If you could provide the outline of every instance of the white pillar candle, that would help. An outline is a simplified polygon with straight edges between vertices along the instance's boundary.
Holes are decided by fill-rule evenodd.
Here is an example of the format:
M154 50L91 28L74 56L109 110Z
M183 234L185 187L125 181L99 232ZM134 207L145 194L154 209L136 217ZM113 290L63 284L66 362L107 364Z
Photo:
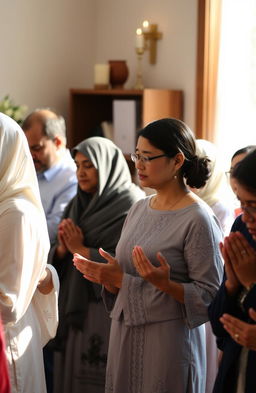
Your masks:
M95 64L94 69L94 84L95 88L107 88L109 85L109 80L110 68L109 64Z
M143 48L144 46L144 37L142 31L141 27L140 29L139 27L136 31L136 48Z

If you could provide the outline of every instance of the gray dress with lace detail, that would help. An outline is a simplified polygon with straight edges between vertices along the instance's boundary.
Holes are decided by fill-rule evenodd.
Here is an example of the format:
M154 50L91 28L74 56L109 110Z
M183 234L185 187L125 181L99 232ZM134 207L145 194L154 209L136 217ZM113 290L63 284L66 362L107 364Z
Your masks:
M161 211L152 209L149 205L150 196L136 203L131 209L126 219L116 251L116 256L124 272L122 287L116 297L104 290L103 295L104 301L112 319L107 368L106 393L204 393L205 387L206 363L204 323L208 320L207 308L214 296L222 280L223 265L219 251L219 243L222 238L222 233L211 209L203 201L175 211ZM183 284L185 301L182 305L169 295L162 292L138 275L132 263L132 250L135 245L141 245L152 264L159 265L155 254L160 250L171 266L171 278L175 281Z

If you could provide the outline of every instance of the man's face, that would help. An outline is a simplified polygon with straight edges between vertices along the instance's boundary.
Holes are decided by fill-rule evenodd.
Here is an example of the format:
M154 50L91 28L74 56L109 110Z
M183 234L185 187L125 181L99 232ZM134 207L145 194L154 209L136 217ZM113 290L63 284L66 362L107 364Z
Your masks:
M34 162L35 168L38 173L45 171L54 165L58 158L57 152L58 148L55 140L52 140L45 136L42 129L42 124L39 122L34 122L31 127L27 130L25 132L28 142L32 157Z

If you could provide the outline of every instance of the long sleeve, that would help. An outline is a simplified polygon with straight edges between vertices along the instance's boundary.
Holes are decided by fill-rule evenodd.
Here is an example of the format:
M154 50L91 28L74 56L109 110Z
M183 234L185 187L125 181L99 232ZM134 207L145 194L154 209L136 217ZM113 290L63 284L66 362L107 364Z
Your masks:
M205 322L208 320L207 308L213 299L221 283L223 274L223 264L219 249L219 243L222 239L222 235L218 228L210 222L201 222L199 221L192 224L188 230L184 247L184 254L188 272L189 282L183 283L184 291L184 301L186 316L186 321L189 327L192 328Z
M30 213L26 214L16 211L8 210L2 214L1 219L0 235L2 244L6 245L0 249L0 308L4 324L15 324L25 313L30 303L36 289L39 280L46 266L46 258L49 244L45 242L45 249L38 247L38 235L36 227L40 222L37 218L37 211L31 207Z
M52 276L53 287L52 291L48 294L43 294L37 289L32 299L36 315L40 325L41 335L41 343L42 347L52 338L55 336L57 330L58 322L58 301L59 285L59 281L57 273L54 267L48 264L47 267L51 272Z
M223 339L230 336L223 327L223 325L219 320L221 316L225 313L230 314L238 318L243 318L243 314L238 304L238 293L234 296L229 296L226 289L225 284L225 278L222 284L219 289L216 295L210 305L208 309L209 317L212 327L214 333L218 339Z

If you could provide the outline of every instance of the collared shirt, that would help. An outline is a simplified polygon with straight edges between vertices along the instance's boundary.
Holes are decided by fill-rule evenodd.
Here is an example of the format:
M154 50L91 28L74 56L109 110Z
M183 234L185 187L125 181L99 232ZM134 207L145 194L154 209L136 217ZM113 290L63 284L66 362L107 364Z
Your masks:
M61 219L64 210L69 201L73 198L77 190L77 186L76 167L68 150L67 153L61 161L44 172L37 175L38 179L41 198L46 217L49 235L51 244L56 240L58 225Z

